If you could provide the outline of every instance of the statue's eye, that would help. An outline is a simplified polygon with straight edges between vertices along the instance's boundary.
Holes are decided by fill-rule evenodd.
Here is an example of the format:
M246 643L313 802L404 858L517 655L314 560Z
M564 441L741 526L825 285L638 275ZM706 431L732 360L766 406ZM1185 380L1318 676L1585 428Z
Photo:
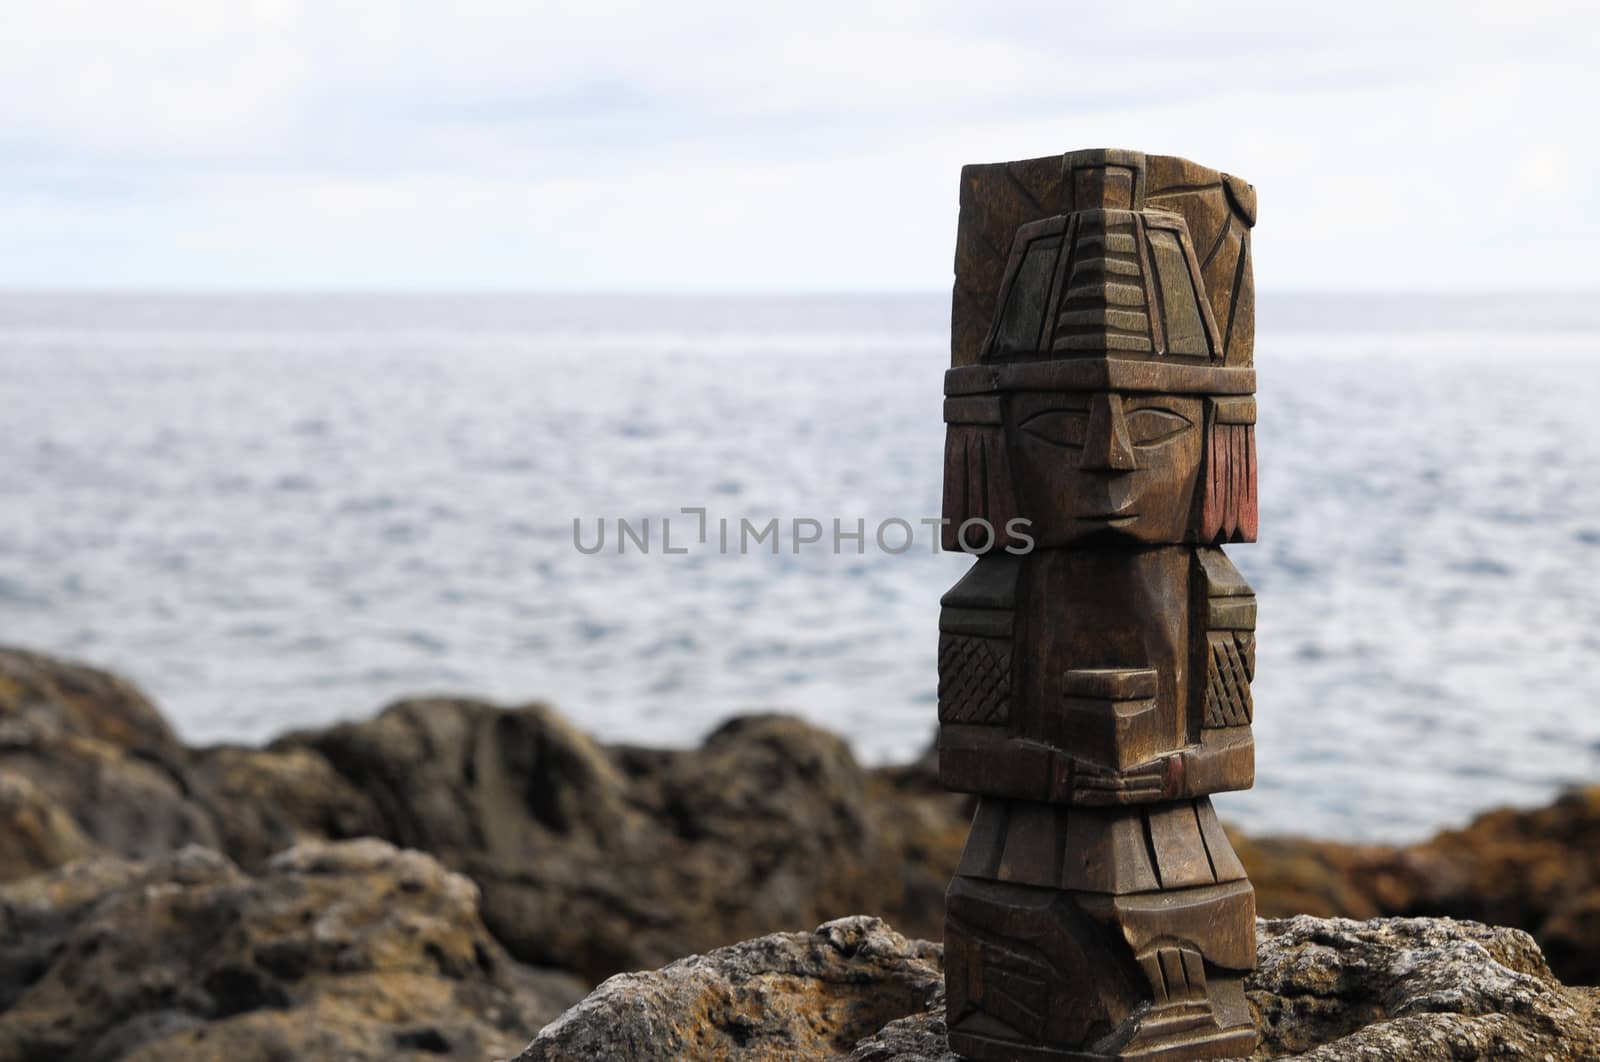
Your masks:
M1161 408L1142 408L1127 415L1126 422L1131 440L1136 446L1154 446L1166 443L1176 438L1192 427L1192 422L1179 414Z
M1081 448L1085 442L1088 417L1087 410L1058 410L1040 412L1028 418L1021 426L1023 431L1050 444L1072 448Z

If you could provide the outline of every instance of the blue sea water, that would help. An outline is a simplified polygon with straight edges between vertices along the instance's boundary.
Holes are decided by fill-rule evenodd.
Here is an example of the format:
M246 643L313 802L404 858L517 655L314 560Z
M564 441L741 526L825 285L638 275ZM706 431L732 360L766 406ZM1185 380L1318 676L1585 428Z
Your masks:
M0 641L86 659L139 680L194 742L247 740L370 713L397 696L438 691L553 703L605 739L685 744L737 711L782 708L843 732L867 761L911 757L933 735L937 600L970 561L933 552L925 525L939 510L948 301L935 297L58 296L0 295ZM1600 301L1587 297L1262 296L1259 327L1261 543L1228 549L1260 594L1256 790L1218 798L1224 816L1253 829L1383 839L1414 838L1495 804L1542 802L1563 785L1600 777ZM760 526L780 520L780 550L737 551L741 519ZM616 519L651 523L651 552L616 554ZM884 552L873 531L896 517L911 526L912 549ZM863 552L831 550L833 519L867 529ZM818 519L824 543L791 551L794 519ZM607 549L589 556L574 547L575 518L586 546L607 520ZM671 518L675 553L662 553L661 519ZM719 520L730 520L730 552L719 550Z

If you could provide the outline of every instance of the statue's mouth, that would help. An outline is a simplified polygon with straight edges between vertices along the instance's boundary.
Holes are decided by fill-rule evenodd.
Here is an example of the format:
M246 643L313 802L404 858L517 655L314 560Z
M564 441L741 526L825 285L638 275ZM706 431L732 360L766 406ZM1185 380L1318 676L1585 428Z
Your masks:
M1118 513L1100 514L1077 517L1078 521L1104 523L1110 526L1119 526L1131 522L1137 518L1138 513L1125 513Z

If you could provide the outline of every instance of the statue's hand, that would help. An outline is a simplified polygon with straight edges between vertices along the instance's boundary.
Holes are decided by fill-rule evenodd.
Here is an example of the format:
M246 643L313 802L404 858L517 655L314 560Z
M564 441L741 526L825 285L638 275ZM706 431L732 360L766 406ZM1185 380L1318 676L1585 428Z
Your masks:
M1167 774L1166 756L1121 771L1080 760L1075 760L1072 782L1072 803L1098 805L1146 803L1163 799Z

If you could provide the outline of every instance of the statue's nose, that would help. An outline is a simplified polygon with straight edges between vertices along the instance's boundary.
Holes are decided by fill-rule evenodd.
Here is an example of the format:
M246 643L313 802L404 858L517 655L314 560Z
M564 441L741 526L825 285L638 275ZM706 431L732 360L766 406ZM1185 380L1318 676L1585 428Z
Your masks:
M1099 393L1091 401L1089 419L1080 467L1084 471L1110 472L1127 472L1138 468L1125 420L1122 396L1114 393Z

